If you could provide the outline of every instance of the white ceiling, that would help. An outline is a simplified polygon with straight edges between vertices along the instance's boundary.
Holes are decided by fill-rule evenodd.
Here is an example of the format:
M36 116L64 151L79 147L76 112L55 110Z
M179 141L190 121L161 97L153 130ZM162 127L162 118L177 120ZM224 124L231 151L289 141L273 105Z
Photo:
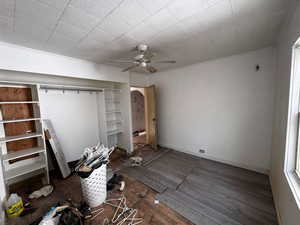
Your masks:
M129 52L136 44L145 43L151 46L158 54L156 59L173 59L178 60L176 64L156 66L161 70L176 67L265 47L273 44L275 40L287 9L287 1L283 0L0 0L0 40L25 46L89 60L100 63L104 63L111 59L122 58L133 55Z

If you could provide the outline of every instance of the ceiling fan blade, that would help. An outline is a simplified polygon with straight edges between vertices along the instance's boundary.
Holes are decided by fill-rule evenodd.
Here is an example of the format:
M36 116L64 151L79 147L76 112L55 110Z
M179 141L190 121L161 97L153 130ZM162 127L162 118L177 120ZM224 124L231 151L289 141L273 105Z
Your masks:
M122 70L122 72L125 72L133 69L139 66L139 64L135 64L133 65L128 67Z
M146 68L148 72L153 73L157 72L157 69L152 66L147 66Z
M161 61L154 61L151 63L176 63L176 61L174 60L165 60Z
M106 62L113 63L132 63L132 60L110 60Z

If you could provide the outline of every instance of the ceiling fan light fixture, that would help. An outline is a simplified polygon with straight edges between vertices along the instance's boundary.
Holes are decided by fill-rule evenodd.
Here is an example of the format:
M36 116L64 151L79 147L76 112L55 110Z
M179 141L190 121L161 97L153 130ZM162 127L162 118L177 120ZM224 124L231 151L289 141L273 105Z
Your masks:
M154 73L158 71L153 65L153 64L170 63L176 63L176 61L174 60L166 60L156 61L152 61L152 58L156 56L156 53L151 50L147 45L143 44L139 44L133 49L131 50L137 52L136 56L132 56L130 60L126 59L125 61L120 60L115 62L122 62L130 63L130 61L132 65L122 70L122 72L125 72L133 70L137 68L141 68L146 72Z
M144 44L141 44L137 46L137 49L142 52L143 52L147 51L148 47L148 46Z
M140 54L134 57L135 60L140 60L144 58L144 54Z
M140 66L145 68L146 66L147 68L147 63L146 62L142 62L141 61Z

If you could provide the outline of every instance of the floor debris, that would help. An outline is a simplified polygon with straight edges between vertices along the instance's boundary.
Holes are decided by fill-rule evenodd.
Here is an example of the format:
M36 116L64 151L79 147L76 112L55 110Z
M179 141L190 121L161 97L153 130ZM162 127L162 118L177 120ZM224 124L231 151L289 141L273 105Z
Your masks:
M52 187L54 186L48 185L45 186L40 189L36 191L35 191L29 195L29 198L32 199L36 199L42 197L42 196L46 197L52 193L54 188Z
M132 167L142 166L143 158L138 156L134 156L136 157L130 157L130 162Z
M114 224L121 225L125 223L126 222L128 222L128 225L135 225L139 224L143 222L143 218L136 218L138 211L137 209L131 208L128 207L126 202L127 200L125 196L123 194L120 198L114 199L110 199L105 201L105 204L115 207L116 209L112 218L111 221Z

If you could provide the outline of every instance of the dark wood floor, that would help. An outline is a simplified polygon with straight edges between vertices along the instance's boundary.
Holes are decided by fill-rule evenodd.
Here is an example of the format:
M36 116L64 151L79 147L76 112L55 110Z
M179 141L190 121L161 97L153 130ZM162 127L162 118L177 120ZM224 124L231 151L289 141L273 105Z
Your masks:
M192 181L197 185L187 186L188 185L180 186L181 190L192 194L201 191L201 196L188 197L187 199L201 204L210 209L213 209L216 216L223 213L236 213L229 215L238 217L258 212L256 216L266 222L270 216L276 218L270 187L267 176L238 168L216 163L211 161L203 160L203 163L198 167L203 168L190 176L188 181ZM188 220L161 202L155 205L155 201L158 197L156 192L147 186L136 180L128 176L124 175L126 186L123 194L126 196L129 207L138 209L138 216L144 219L143 225L173 225L177 224L182 225L202 224L204 225L208 223L193 223ZM36 212L25 217L9 220L9 225L18 225L29 224L33 221L47 212L51 206L62 200L71 199L78 204L81 200L81 190L79 177L72 176L64 180L57 178L52 178L52 183L56 189L50 196L31 201L33 206L38 209ZM114 210L112 207L106 205L104 208L104 213L95 218L92 222L87 220L85 224L97 225L101 225L104 219L112 217ZM28 186L18 189L18 193L25 199L30 191L40 188L41 184L32 182ZM139 155L149 158L152 154L157 156L158 152L153 152L150 148L146 147L137 151ZM123 164L120 158L111 163L112 167L116 168ZM115 191L109 194L108 198L112 198L120 195L120 191ZM253 223L253 225L260 224L269 224L267 223ZM265 220L264 219L264 213L268 213ZM260 214L257 209L262 210ZM210 202L206 202L209 197ZM225 225L220 223L214 223L216 224ZM252 224L248 222L245 224Z

